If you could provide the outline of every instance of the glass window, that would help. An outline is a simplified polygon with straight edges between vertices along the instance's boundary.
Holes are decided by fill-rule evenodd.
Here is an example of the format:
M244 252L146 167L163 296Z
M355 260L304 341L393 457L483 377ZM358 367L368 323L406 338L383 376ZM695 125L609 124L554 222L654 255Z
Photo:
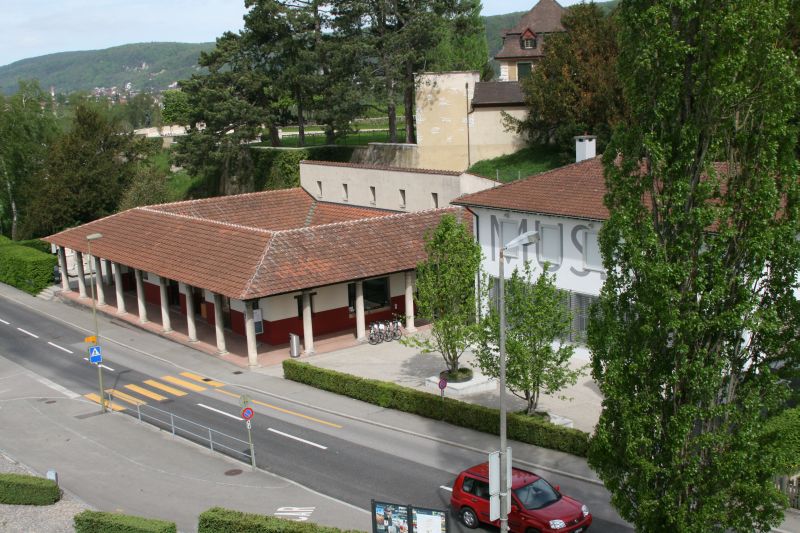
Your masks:
M364 306L365 311L373 310L388 307L390 303L389 292L389 277L384 277L375 279L363 280ZM348 306L354 313L355 309L355 283L348 284Z
M432 207L434 208L438 208L439 206L439 204L438 193L431 193L432 203Z
M295 296L297 304L297 317L303 319L303 299L302 295ZM314 297L317 293L310 293L310 304L312 316L314 313Z
M399 190L400 196L400 207L405 209L406 205L406 192L403 188Z
M370 186L370 200L373 205L376 203L376 189L374 186Z
M596 270L602 270L603 266L598 240L598 234L593 232L586 231L585 234L584 241L583 256L585 268Z
M463 481L462 488L463 491L481 498L488 499L489 497L489 484L484 481L465 476Z
M581 343L585 343L587 336L591 306L597 301L598 297L579 293L564 291L564 305L568 307L572 316L572 325L569 337L569 342Z
M321 181L317 181L318 195L320 197L322 197L323 193L322 183Z
M517 79L521 81L531 75L532 67L532 63L517 63Z
M528 38L523 40L523 49L532 49L536 47L536 40L532 38Z
M342 198L344 202L348 201L348 185L346 184L342 184Z
M546 481L540 478L536 481L513 491L520 502L526 509L531 510L540 509L549 505L557 501L561 498L560 494L554 490L552 486Z
M540 262L548 261L553 264L557 265L561 264L562 258L562 238L560 226L553 226L541 225L540 230L539 257Z

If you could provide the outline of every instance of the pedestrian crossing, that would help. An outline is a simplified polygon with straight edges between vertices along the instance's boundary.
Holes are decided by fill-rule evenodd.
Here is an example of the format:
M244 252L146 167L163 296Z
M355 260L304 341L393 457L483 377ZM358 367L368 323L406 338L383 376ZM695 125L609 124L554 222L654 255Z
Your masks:
M126 384L119 388L106 388L105 392L111 400L107 404L109 408L115 411L123 411L127 408L145 405L148 401L161 402L169 400L173 397L179 397L186 396L189 392L202 392L209 388L219 388L225 384L190 372L180 372L177 376L169 375L162 376L157 379L149 379L137 384ZM99 395L95 393L84 394L86 399L98 404L100 403Z

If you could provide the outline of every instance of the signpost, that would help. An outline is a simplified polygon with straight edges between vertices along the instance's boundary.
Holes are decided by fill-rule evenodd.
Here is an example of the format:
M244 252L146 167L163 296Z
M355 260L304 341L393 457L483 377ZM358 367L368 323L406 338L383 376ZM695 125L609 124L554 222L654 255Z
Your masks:
M445 389L447 386L448 382L446 377L441 377L439 381L438 386L440 390L441 396L441 419L444 419L444 399Z
M254 415L254 410L250 407L248 405L251 400L245 393L240 396L240 404L243 408L241 412L241 416L246 422L246 426L248 433L248 439L250 447L251 463L252 468L255 469L256 467L254 451L254 446L251 431L252 425L251 420Z

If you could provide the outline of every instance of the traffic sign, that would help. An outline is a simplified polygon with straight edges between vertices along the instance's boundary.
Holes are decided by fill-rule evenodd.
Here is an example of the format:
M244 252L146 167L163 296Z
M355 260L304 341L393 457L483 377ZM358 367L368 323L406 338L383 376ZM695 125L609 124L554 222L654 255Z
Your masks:
M249 420L246 420L246 425L248 430L252 429L251 428L251 420L247 419Z
M241 407L243 408L247 407L247 406L251 400L249 396L245 393L246 394L241 394L239 398L240 402L239 402Z
M97 343L97 337L93 335L94 336L89 336L85 337L84 342L91 343Z
M89 348L89 357L90 363L98 364L102 363L102 355L100 346L93 346Z
M248 407L247 407L242 410L241 414L242 418L243 418L248 421L254 416L254 412L252 408Z
M439 389L443 391L447 386L448 382L446 378L442 377L439 381L438 385Z

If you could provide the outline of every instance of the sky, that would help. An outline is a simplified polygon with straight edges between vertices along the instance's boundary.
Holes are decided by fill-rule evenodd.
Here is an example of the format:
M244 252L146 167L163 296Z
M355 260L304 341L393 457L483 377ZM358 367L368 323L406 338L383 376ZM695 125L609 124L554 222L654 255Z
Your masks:
M210 42L226 31L239 31L242 26L242 17L245 11L243 0L0 0L0 66L23 59L57 52L99 49L130 43L162 41L175 42ZM483 0L483 15L491 15L528 10L538 0ZM560 0L561 5L566 6L577 3L581 0Z

